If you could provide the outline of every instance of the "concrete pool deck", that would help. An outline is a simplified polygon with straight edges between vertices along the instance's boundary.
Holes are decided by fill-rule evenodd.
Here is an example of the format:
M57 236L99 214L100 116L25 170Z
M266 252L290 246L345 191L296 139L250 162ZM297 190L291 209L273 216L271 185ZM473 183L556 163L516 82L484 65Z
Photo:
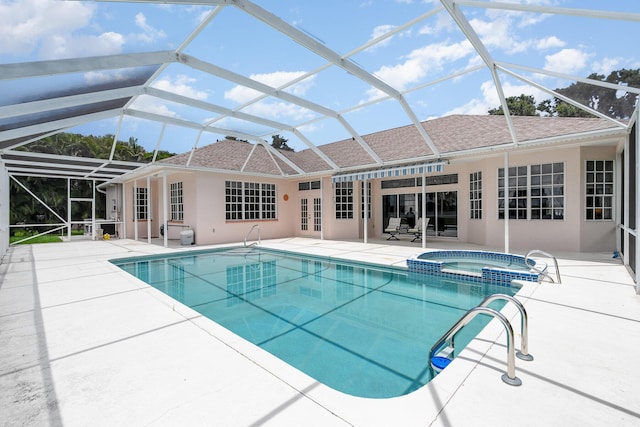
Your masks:
M12 246L0 265L0 426L117 426L264 426L443 426L640 425L640 347L640 298L625 267L609 254L557 254L563 284L527 284L518 296L529 314L529 351L535 358L529 363L516 358L516 375L523 381L520 387L507 386L500 378L506 369L505 329L495 320L437 378L416 392L395 399L367 399L344 395L326 387L107 262L111 259L204 248L169 249L126 239ZM263 241L262 246L404 267L406 258L422 251L417 246L291 238ZM507 305L503 311L514 325L516 348L520 348L518 311ZM448 249L448 243L429 243Z

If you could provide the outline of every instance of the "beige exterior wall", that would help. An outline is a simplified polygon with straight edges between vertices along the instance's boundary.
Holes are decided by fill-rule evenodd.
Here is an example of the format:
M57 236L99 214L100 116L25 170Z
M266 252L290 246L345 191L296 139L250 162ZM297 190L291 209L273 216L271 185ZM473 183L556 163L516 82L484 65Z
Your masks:
M585 219L584 206L584 201L586 193L585 182L586 170L586 162L589 160L616 160L616 151L615 147L584 147L581 149L580 168L580 181L581 179L580 193L582 200L583 211L579 217L581 244L578 250L584 252L613 252L616 248L616 234L615 211L612 220L606 221L588 221ZM615 171L622 166L615 163Z
M171 182L183 181L184 222L169 222L169 239L179 239L185 225L195 230L195 242L200 245L233 242L241 242L254 224L260 224L260 238L265 239L297 236L344 240L363 240L365 222L362 217L360 182L353 182L354 216L349 219L335 219L335 191L330 176L294 180L207 172L182 172L169 174L167 178L167 196ZM561 162L565 165L565 203L564 220L509 220L509 251L514 252L525 252L534 248L550 252L565 251L603 252L615 250L615 221L585 221L585 160L615 160L615 146L572 147L509 153L509 167ZM443 174L458 174L458 184L428 185L426 192L457 191L457 237L427 237L428 246L436 246L439 240L454 240L504 249L505 237L505 221L498 218L498 204L497 195L498 169L505 166L504 153L478 159L456 160L445 166ZM225 217L225 180L276 184L277 220L228 221ZM381 180L372 180L372 202L371 217L367 222L369 237L382 237L384 228L382 206L382 197L387 194L420 193L422 187L386 189L381 190ZM482 219L469 219L469 174L482 171ZM162 197L162 177L151 180L152 201L151 224L152 237L159 237L159 227L163 220ZM127 222L127 237L133 238L133 186L131 182L125 185L125 218ZM316 198L322 199L322 233L313 229L313 206ZM308 230L301 230L301 199L308 199ZM322 180L321 189L298 191L298 183ZM138 221L138 235L141 240L147 237L147 221ZM146 186L146 178L138 179L138 186ZM248 240L258 239L255 231Z

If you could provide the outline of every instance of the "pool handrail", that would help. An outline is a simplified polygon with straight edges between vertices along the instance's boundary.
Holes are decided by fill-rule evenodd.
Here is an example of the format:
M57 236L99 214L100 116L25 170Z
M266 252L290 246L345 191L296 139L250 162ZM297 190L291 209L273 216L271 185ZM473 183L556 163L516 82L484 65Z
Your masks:
M525 261L526 265L543 276L547 278L553 283L561 284L561 278L558 263L556 257L544 251L535 249L536 250L530 250L525 256ZM545 271L536 267L535 262L532 264L529 263L530 256L534 254L538 254L552 259L554 263L555 272L556 274L557 282L550 276L548 271ZM542 278L538 281L541 282Z
M528 353L528 315L522 303L514 297L506 294L493 294L485 298L478 306L488 306L492 301L499 300L505 300L514 304L519 310L521 318L521 349L516 352L516 356L521 360L530 361L534 359L532 355Z
M498 319L503 325L505 329L507 337L507 372L502 375L502 380L507 384L515 386L519 386L523 383L515 374L515 366L514 337L513 329L508 319L501 313L489 307L481 306L476 306L468 311L456 322L452 328L439 339L429 352L428 361L429 368L431 368L431 360L444 344L448 342L456 333L470 322L474 318L479 314L486 314Z
M254 224L250 229L244 239L244 247L260 244L261 240L260 239L260 225L258 224ZM253 242L251 245L247 245L247 240L253 231L257 226L258 230L258 238L257 242Z

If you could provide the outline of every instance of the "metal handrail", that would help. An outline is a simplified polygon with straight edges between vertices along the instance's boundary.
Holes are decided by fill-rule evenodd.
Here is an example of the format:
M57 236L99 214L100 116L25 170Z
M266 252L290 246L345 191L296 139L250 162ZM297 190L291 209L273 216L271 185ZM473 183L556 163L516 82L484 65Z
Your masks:
M448 341L461 329L473 319L476 315L481 314L491 315L502 323L505 329L507 337L507 373L503 374L501 378L506 383L510 385L517 386L521 385L522 381L515 375L515 366L514 337L513 329L507 318L501 313L491 308L482 306L478 306L471 309L459 320L454 325L447 333L442 336L430 350L428 360L428 365L431 369L431 360L444 344Z
M247 234L244 239L244 247L247 247L247 240L250 235L257 226L258 229L258 241L251 244L252 245L260 244L260 225L258 224L254 224L251 228Z
M548 253L541 250L531 250L526 254L525 259L525 264L540 274L549 279L553 283L561 284L561 278L558 263L556 257ZM554 263L554 266L556 274L557 282L551 277L547 271L543 271L542 269L536 268L535 263L531 266L528 262L532 254L537 254L545 256L552 259Z
M524 307L520 301L510 295L502 294L494 294L485 298L478 306L486 306L493 301L498 300L504 300L512 302L519 310L521 317L521 349L515 353L520 360L531 361L534 359L532 355L528 354L528 316Z

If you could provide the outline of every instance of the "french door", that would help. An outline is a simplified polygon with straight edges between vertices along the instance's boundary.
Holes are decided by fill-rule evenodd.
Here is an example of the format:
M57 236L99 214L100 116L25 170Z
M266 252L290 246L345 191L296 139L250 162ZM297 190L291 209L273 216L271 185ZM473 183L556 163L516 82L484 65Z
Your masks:
M427 234L432 236L457 237L457 191L445 191L441 192L431 192L425 193L426 207L425 217L429 219ZM407 194L383 195L383 226L386 227L391 217L397 217L401 218L402 227L408 227L414 216L409 213L415 211L415 222L423 216L422 209L422 193L409 193Z

